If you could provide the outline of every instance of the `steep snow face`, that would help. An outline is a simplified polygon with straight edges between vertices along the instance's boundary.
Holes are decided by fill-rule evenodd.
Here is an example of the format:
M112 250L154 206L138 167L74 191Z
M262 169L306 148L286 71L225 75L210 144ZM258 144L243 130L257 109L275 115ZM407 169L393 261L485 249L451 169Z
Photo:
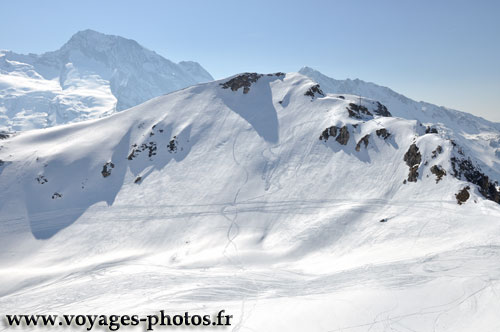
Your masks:
M414 330L467 331L472 326L498 326L498 308L500 240L500 205L484 195L482 187L456 173L461 156L452 131L435 133L416 120L391 116L396 112L377 101L346 94L330 94L304 75L279 73L270 75L246 74L181 90L105 118L5 136L0 141L0 311L35 312L42 305L49 312L119 313L124 312L150 313L159 308L172 311L225 309L235 317L235 329L261 331L321 331L328 330L381 331L391 326Z
M176 64L151 51L146 49L134 41L117 36L107 35L90 30L86 30L77 33L64 45L59 50L38 55L22 55L6 51L0 51L0 130L22 130L40 128L101 117L135 106L154 97L202 82L214 80L198 63L190 61Z
M417 120L425 125L433 126L443 137L452 138L460 146L465 155L470 156L478 162L479 166L500 180L500 123L494 123L473 115L424 102L418 102L399 94L388 88L357 79L337 80L329 77L309 67L304 67L298 72L319 83L324 91L329 93L358 95L379 101L386 106L393 115L407 119Z

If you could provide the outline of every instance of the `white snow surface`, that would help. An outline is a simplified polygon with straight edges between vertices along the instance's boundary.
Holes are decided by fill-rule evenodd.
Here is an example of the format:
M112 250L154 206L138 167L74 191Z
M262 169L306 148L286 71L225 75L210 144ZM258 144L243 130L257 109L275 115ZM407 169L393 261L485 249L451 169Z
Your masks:
M299 73L280 75L263 75L246 92L221 87L230 79L202 84L161 96L133 108L101 119L18 133L0 141L0 297L0 313L152 314L163 308L168 312L216 312L222 308L234 316L235 324L226 330L239 331L494 331L500 330L500 205L483 198L477 186L454 177L450 161L455 152L451 138L482 165L485 173L498 180L498 158L482 139L499 134L498 125L463 114L460 127L456 116L446 123L444 116L435 119L411 104L387 106L393 117L376 116L359 119L350 118L345 107L361 101L373 114L376 101L348 94L304 95L316 82ZM412 144L417 145L422 156L417 183L404 182L410 169L402 159ZM317 139L329 126L346 127L350 135L346 146L333 139ZM455 193L469 185L471 197L462 205L457 204ZM440 164L447 173L439 183L429 169ZM421 123L438 126L438 134L426 133ZM384 128L392 134L386 139L376 135L376 130ZM356 150L356 143L369 134L369 143ZM443 151L433 158L433 152L439 144Z
M23 55L8 51L0 51L0 130L19 131L46 127L102 117L137 105L157 96L203 82L213 81L212 76L197 63L190 61L175 63L143 47L134 41L117 36L107 35L91 30L85 30L77 33L65 44L59 50L38 55L33 54Z

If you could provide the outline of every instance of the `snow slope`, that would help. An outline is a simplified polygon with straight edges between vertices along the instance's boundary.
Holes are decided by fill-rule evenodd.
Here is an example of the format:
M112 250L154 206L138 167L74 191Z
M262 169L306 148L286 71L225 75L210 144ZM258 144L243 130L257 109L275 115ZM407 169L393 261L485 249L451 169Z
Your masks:
M309 67L302 67L299 72L320 84L323 90L328 93L346 93L366 97L379 101L390 109L393 115L407 119L415 119L424 124L433 124L441 133L451 137L464 147L467 153L474 157L484 169L493 174L496 179L500 179L500 123L494 123L468 113L458 111L424 102L418 102L399 94L388 88L357 79L335 80Z
M484 189L484 182L473 183L466 178L475 171L461 169L467 159L468 140L453 128L431 132L417 120L393 116L404 110L387 109L374 100L346 94L324 94L315 82L300 74L276 74L267 75L245 74L177 91L105 118L15 134L0 141L0 311L25 313L150 314L164 308L168 312L225 310L235 316L231 331L495 331L499 329L500 289L500 205ZM496 174L482 169L493 189L498 190ZM459 205L456 195L467 187L469 197Z
M57 51L37 55L33 54L23 55L7 51L0 51L0 129L12 131L46 127L101 117L132 107L157 96L199 83L213 80L210 74L197 63L191 61L176 63L166 59L152 51L146 49L134 41L117 36L107 35L91 30L85 30L77 33Z

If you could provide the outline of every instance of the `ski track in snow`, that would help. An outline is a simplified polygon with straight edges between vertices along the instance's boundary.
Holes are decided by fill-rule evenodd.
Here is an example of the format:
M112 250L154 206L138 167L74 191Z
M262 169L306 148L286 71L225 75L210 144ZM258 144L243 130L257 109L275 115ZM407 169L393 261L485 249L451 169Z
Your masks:
M315 83L301 75L291 73L284 76L261 76L244 94L243 89L222 89L219 81L193 87L157 98L130 110L93 122L19 134L1 143L0 158L5 161L0 178L0 313L14 308L22 313L129 313L150 314L162 309L173 312L225 310L234 316L233 331L487 331L499 329L500 291L500 208L482 196L477 186L453 177L449 159L457 153L445 134L424 134L425 128L413 119L382 117L361 120L348 117L346 107L362 99L346 95L345 101L332 95L311 97L303 94ZM421 154L417 182L404 184L410 170L402 158L415 141ZM346 127L351 137L343 145L334 137L317 139L330 126ZM154 143L156 155L142 151L129 160L132 147ZM455 194L466 185L470 186L470 199L458 206ZM428 168L440 164L447 173L439 183ZM383 127L392 136L387 141L373 132ZM355 147L366 134L370 142L358 152ZM37 239L33 226L51 236ZM115 165L105 177L102 169L112 161ZM431 157L437 146L442 145L442 154ZM49 181L42 184L36 180L41 174ZM241 105L237 113L227 105ZM64 194L56 200L50 197L56 192ZM466 146L479 151L480 143ZM257 100L263 91L269 100ZM252 115L270 121L261 124ZM58 225L54 220L72 221Z

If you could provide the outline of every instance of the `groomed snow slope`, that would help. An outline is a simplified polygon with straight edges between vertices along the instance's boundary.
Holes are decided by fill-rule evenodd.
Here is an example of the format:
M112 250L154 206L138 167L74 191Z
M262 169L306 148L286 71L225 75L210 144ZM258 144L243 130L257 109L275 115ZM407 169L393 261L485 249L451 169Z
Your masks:
M107 35L91 30L85 30L77 33L57 51L37 55L33 54L23 55L8 51L0 51L0 130L14 131L48 127L56 125L103 117L137 105L154 97L199 83L213 80L210 74L197 63L190 61L181 62L177 64L143 47L134 41L117 36Z
M323 95L314 82L301 74L277 74L267 75L246 74L177 91L106 118L17 134L0 141L0 298L0 312L41 313L151 314L163 308L168 312L204 312L224 309L235 316L234 331L496 331L500 326L499 311L500 205L483 197L480 186L455 178L451 158L461 158L452 129L446 133L428 133L418 121L388 116L376 101L349 95ZM455 195L469 185L470 197L460 206ZM447 173L440 179L431 170L434 165Z

